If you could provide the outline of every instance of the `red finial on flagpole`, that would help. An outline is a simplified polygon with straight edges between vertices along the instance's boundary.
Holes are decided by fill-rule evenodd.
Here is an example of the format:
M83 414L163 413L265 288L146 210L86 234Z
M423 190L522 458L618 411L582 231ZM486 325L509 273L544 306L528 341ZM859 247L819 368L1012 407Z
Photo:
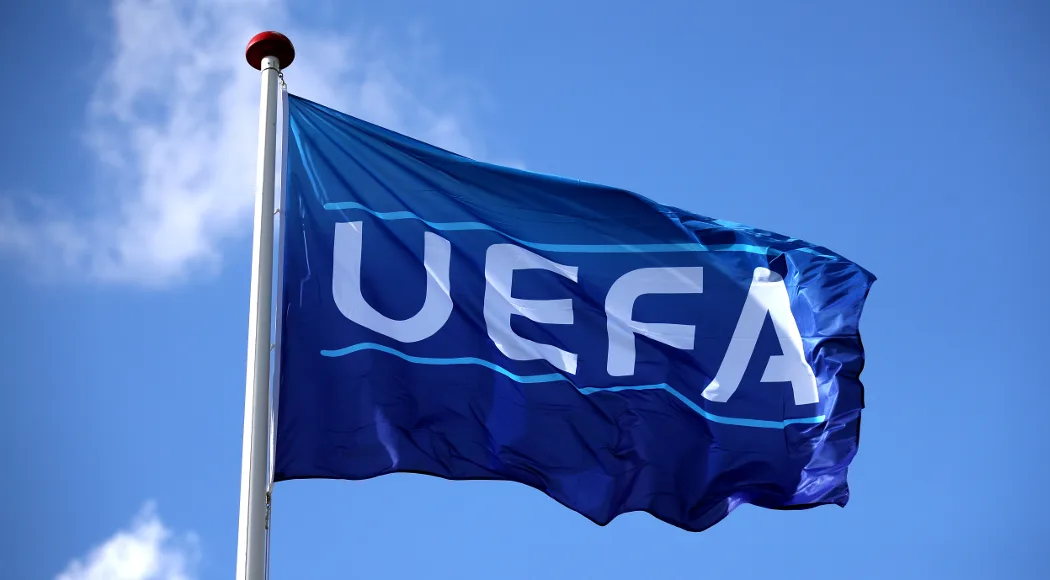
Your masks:
M294 46L286 36L276 31L266 31L256 35L250 40L246 49L246 60L254 68L261 69L261 61L268 56L272 56L278 59L281 70L285 69L293 62L295 55Z

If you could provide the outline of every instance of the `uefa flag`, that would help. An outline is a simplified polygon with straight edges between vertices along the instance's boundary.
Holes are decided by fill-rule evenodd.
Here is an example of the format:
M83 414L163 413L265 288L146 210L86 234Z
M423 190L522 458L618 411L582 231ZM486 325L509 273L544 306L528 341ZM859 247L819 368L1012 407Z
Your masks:
M847 469L857 450L863 390L859 377L865 360L857 324L874 275L840 255L801 240L664 206L629 191L482 163L417 141L301 98L289 95L282 285L274 481L314 478L359 480L396 472L414 472L455 480L508 480L534 487L600 525L630 511L643 511L683 529L698 531L714 525L742 502L779 510L848 502Z

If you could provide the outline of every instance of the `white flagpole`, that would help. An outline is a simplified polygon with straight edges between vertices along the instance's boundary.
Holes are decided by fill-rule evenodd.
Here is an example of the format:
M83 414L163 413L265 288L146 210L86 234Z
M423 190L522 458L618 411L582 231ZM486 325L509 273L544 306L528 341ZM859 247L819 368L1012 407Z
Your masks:
M248 343L238 539L237 566L237 580L264 580L267 568L266 545L268 509L267 487L268 471L268 430L270 403L269 395L272 304L276 142L277 132L278 84L281 68L287 68L294 58L294 47L284 35L273 31L261 33L252 38L246 50L246 60L255 68L261 71L262 83L253 243L253 257L249 311Z

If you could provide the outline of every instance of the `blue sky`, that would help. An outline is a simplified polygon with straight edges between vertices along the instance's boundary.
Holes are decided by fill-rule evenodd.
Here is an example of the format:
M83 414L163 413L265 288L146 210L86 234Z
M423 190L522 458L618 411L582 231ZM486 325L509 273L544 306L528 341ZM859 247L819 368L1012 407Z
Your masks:
M1 95L6 144L0 157L0 297L8 310L0 335L6 404L0 406L0 432L6 463L0 506L0 576L14 578L228 578L233 573L237 520L258 76L243 60L243 46L257 30L282 29L296 43L299 55L285 77L295 93L473 157L632 189L660 202L806 239L849 257L879 276L863 316L866 400L860 451L850 473L852 496L849 506L779 513L745 506L708 531L692 535L636 513L599 528L530 488L508 483L456 483L403 474L365 482L302 481L280 484L276 491L271 563L273 578L692 578L700 577L1034 578L1046 573L1050 439L1043 425L1050 398L1044 365L1047 271L1038 260L1050 193L1050 3L1032 1L734 2L343 2L126 0L91 3L43 0L6 6L1 39L7 88Z

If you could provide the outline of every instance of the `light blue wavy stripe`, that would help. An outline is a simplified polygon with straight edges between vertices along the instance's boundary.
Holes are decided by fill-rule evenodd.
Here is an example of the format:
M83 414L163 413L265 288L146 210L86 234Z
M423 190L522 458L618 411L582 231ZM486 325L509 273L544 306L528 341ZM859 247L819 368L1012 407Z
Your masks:
M322 350L321 355L327 357L338 357L366 350L374 350L393 355L415 364L434 365L479 365L499 373L519 383L541 383L559 381L567 381L568 379L562 375L556 373L552 374L524 376L518 375L490 362L480 359L471 357L453 358L432 358L416 357L379 344L371 343L362 343L336 350Z
M813 417L797 418L778 421L728 417L712 414L703 409L669 385L661 383L661 384L630 386L618 386L603 388L588 387L578 390L586 395L602 392L635 391L642 390L663 390L676 397L694 411L705 418L714 422L733 425L762 428L782 429L791 424L818 424L825 421L825 416L821 415Z
M320 351L321 356L333 358L368 350L378 351L393 355L414 364L433 365L479 365L499 373L517 382L527 384L565 381L570 382L568 378L560 374L555 373L543 375L518 375L496 364L475 357L443 358L416 357L386 346L374 343L361 343L340 349ZM706 411L669 385L661 383L651 385L577 388L581 394L586 395L608 392L652 390L663 390L674 396L699 415L710 421L723 424L758 428L783 429L792 424L819 424L825 421L825 415L776 421L752 419L720 416Z
M657 253L692 252L734 251L765 255L777 252L768 247L744 244L705 245L700 243L642 244L633 245L627 244L602 245L582 244L547 244L526 241L507 235L492 227L479 222L434 222L426 220L409 211L381 212L375 211L356 202L334 202L324 204L324 209L331 211L346 210L357 210L364 211L380 219L389 221L404 220L417 220L438 231L488 231L500 234L524 246L543 251L573 253Z

